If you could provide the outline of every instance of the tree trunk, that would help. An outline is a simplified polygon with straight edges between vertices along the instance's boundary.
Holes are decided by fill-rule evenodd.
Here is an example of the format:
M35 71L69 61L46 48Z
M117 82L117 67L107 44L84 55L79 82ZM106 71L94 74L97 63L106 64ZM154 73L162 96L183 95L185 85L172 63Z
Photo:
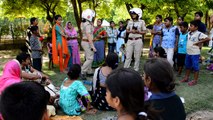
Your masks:
M144 4L141 4L141 7L140 7L143 12L146 7Z
M82 10L82 1L80 0L78 0L78 4L79 12L79 17L81 23L82 16L81 18Z
M207 27L208 24L208 20L209 16L208 13L208 9L205 14L205 24L207 28L208 26Z
M82 34L80 24L81 24L82 16L81 17L82 11L82 1L80 0L78 0L78 5L79 11L79 15L78 19L79 17L78 22L78 30L80 37L81 38L82 38Z
M185 16L189 13L188 12L187 10L185 11L184 11L183 15L180 15L180 14L177 3L175 1L174 3L174 9L178 19L178 17L182 17L184 20Z
M188 11L187 11L181 16L183 19L183 21L185 17L188 13Z
M80 23L81 25L81 16L80 18L81 14L81 12L79 17L78 9L77 5L76 0L71 0L72 6L73 6L74 14L77 25L79 31L78 31L80 35L80 37L82 37L81 32ZM81 7L81 3L80 5L79 3L80 6L78 7ZM80 2L82 1L77 1ZM81 8L81 9L82 9L83 8ZM79 10L80 12L80 9Z
M178 19L179 16L180 18L180 15L177 4L178 3L174 2L174 9Z
M46 9L47 17L46 18L51 24L52 26L53 24L53 17L51 17L50 12L50 10L48 9Z
M129 12L132 7L133 9L133 5L128 3L125 3L126 8L130 16L130 13Z
M14 43L14 39L15 41L14 36L14 32L12 24L10 24L10 29L13 41L13 45Z
M1 42L2 31L1 28L3 27L0 27L0 44Z
M95 7L95 0L92 0L92 6L94 11L96 12Z

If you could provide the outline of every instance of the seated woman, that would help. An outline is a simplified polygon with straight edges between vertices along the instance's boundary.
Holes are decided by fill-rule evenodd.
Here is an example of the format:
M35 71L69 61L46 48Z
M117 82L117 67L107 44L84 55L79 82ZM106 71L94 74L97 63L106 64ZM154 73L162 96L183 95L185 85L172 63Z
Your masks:
M63 112L68 115L80 115L81 113L82 112L87 111L87 113L92 113L90 114L96 113L96 110L92 108L92 107L90 104L92 101L90 96L87 90L81 81L77 80L78 79L81 72L81 69L80 65L76 64L73 64L70 68L68 74L67 72L68 77L67 79L66 77L61 86L60 93L59 104L62 109ZM81 99L77 96L80 96L86 100L84 101L87 107L85 108L82 99Z
M109 106L105 98L106 94L106 87L105 82L107 77L112 71L113 70L117 68L118 64L118 55L115 53L109 53L106 58L104 65L96 69L93 78L93 91L92 95L93 97L93 101L94 107L95 107L100 110L113 110L113 108Z
M6 88L11 85L15 83L21 82L21 67L18 61L14 59L15 60L12 60L6 63L3 69L3 74L0 78L0 96L1 94L5 88Z
M144 106L144 93L145 95L144 87L144 83L139 73L131 69L127 68L121 68L114 71L107 77L106 84L106 88L107 90L106 95L106 99L109 104L110 105L117 110L117 118L115 117L110 119L110 118L107 120L157 120L155 115L156 113L152 107L153 106Z

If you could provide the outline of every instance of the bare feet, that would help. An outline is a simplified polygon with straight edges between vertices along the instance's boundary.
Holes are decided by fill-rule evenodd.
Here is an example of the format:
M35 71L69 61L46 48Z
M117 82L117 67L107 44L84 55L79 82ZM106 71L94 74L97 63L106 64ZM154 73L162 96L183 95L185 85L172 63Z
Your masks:
M93 115L97 113L98 110L93 108L92 108L88 110L87 109L86 114L88 114Z

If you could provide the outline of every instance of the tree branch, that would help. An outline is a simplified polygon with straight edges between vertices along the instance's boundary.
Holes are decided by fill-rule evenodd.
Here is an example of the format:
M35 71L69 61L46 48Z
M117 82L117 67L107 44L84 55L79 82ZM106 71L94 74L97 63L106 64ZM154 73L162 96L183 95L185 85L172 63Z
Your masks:
M144 4L141 4L141 10L143 11L146 7Z
M52 7L50 12L52 13L55 12L55 8L58 6L59 2L56 2L58 3L54 3L56 4Z
M133 9L133 5L128 3L125 3L126 7L128 11L129 12L132 7Z
M174 2L174 9L176 13L177 17L180 17L180 15L177 4L178 3Z
M78 9L77 5L76 0L71 0L72 5L73 7L75 19L79 30L80 32L80 24L81 20L78 13ZM80 0L77 2L82 2ZM81 15L80 14L80 16L81 16Z
M182 16L184 20L185 17L188 13L188 11L186 11Z

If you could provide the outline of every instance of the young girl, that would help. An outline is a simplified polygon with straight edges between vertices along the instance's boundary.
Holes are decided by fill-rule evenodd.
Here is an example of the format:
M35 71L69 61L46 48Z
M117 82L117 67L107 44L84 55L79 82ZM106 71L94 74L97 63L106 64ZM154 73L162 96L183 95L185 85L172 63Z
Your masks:
M117 38L118 33L117 32L119 31L116 30L114 21L110 21L110 26L107 30L108 40L108 53L111 53L115 51Z
M51 69L53 68L52 55L52 45L51 38L49 36L47 39L47 46L48 52L49 62L48 66L50 70Z
M120 48L121 49L119 49L122 54L123 59L122 62L125 62L126 56L126 48L125 44L122 44Z
M162 119L163 120L185 120L186 116L186 115L183 104L181 101L180 97L176 95L175 91L175 81L172 67L166 59L158 58L156 58L147 60L144 66L144 73L143 77L145 85L147 86L152 93L152 94L149 99L146 103L146 105L151 105L155 108L153 109L160 111L159 113L158 120Z
M122 68L115 71L111 74L108 77L106 81L106 86L107 90L106 95L106 99L109 105L116 109L118 114L118 116L117 120L145 120L149 117L150 118L152 118L151 115L147 115L147 110L145 110L144 103L144 84L141 77L138 72L135 71L130 69L124 68Z
M55 20L56 24L52 27L52 56L53 64L58 65L59 65L60 72L62 73L66 72L66 71L68 64L70 56L68 49L67 40L68 36L65 33L64 29L62 27L62 17L61 15L57 15L55 16Z
M105 82L107 77L112 71L113 70L117 68L118 64L118 55L115 53L109 53L106 58L104 65L96 69L93 78L93 99L94 107L95 107L101 110L112 110L113 108L109 106L105 98L106 94L106 87Z
M164 28L164 24L162 22L162 16L161 15L157 15L156 17L156 21L153 27L153 30L150 32L154 35L153 40L152 48L153 47L154 48L159 46L160 44L161 35L160 37L161 33L159 32Z
M76 64L75 64L71 66L68 73L67 72L68 77L63 82L61 86L60 93L59 104L62 109L62 111L69 115L80 115L80 113L86 110L87 112L92 114L96 112L96 110L91 108L93 107L90 105L91 101L91 98L87 90L83 84L83 83L77 80L81 72L81 68L80 65ZM85 100L86 98L87 108L84 107L83 102L79 99L76 97L79 95L85 98Z
M155 47L154 49L153 56L157 58L158 57L162 58L166 58L166 54L165 50L161 47Z
M125 29L123 21L120 21L119 23L119 27L117 31L118 31L117 39L116 46L116 51L119 56L120 61L119 59L119 61L124 62L124 56L120 50L120 48L121 48L124 43L125 45L125 40L124 40L126 36L126 27ZM121 55L121 60L120 58Z

